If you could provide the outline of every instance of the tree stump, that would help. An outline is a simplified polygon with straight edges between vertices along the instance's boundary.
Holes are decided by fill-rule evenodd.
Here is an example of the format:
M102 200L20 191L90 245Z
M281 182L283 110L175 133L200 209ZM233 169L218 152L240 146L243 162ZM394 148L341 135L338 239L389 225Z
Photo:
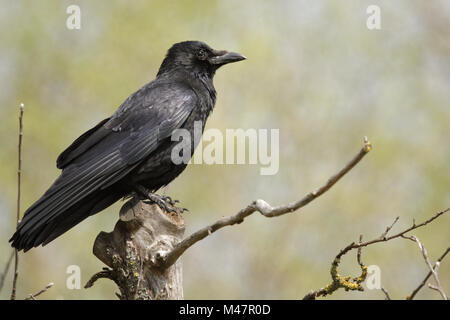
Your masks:
M162 267L157 263L158 258L171 251L176 244L182 240L184 233L184 220L180 211L167 213L155 204L150 204L133 198L120 209L120 218L111 233L101 232L96 238L93 249L94 255L112 269L106 268L92 277L85 287L90 287L98 278L109 278L117 284L120 290L119 298L126 300L155 300L159 299L170 300L183 299L182 274L182 264L179 260L167 267Z

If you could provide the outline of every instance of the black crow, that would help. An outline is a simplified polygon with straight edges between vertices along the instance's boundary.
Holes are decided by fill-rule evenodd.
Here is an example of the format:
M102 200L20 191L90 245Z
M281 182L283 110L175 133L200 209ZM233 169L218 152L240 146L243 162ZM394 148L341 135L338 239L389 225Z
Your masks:
M74 141L57 159L57 167L63 170L61 174L44 195L27 210L15 233L10 240L15 248L26 251L41 244L45 245L88 217L108 207L120 199L137 192L166 209L170 198L154 194L158 189L168 184L185 169L186 163L176 164L171 159L171 150L178 142L171 140L171 135L176 129L183 128L193 132L194 122L201 121L203 131L206 120L214 107L216 99L216 92L213 85L213 78L217 69L225 64L246 59L243 55L231 52L214 50L203 42L195 41L186 41L175 44L171 47L162 63L155 79L128 97L111 117L104 120ZM196 146L192 141L191 156Z

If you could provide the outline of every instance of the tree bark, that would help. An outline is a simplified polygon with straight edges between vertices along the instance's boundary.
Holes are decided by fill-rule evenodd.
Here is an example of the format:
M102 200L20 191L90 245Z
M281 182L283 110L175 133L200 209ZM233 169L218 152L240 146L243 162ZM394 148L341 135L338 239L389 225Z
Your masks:
M98 278L110 278L118 285L120 292L119 298L126 300L155 300L159 299L170 300L183 299L182 272L182 265L180 260L167 267L161 266L157 262L161 256L165 255L172 250L174 246L182 240L184 233L184 219L179 211L167 213L160 209L159 205L146 203L133 198L120 209L120 218L111 233L101 232L96 238L93 249L94 255L111 268L98 273L91 278L85 287L90 287Z

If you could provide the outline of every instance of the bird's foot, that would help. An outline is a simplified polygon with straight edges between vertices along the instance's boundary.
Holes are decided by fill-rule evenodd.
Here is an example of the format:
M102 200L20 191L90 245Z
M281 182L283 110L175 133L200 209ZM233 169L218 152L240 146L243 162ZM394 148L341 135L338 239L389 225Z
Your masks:
M141 186L140 186L136 188L136 189L140 195L141 195L146 198L144 199L150 201L150 203L156 203L159 207L167 212L182 213L189 210L185 208L176 207L175 204L180 202L178 200L174 200L169 196L163 195L159 195L155 193L153 193L149 190Z
M177 205L175 204L181 202L178 200L173 200L170 196L164 195L159 196L166 202L170 204L172 206L174 206Z
M151 193L147 194L147 200L148 200L152 203L156 203L159 207L167 212L177 212L175 207L173 206L172 201L166 198L168 197L162 196L154 193Z

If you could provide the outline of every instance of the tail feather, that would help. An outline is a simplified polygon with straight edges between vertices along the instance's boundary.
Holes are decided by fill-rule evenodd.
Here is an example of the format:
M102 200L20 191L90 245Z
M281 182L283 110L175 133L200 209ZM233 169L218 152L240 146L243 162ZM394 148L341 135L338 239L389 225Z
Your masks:
M35 203L25 212L23 222L19 227L25 232L34 232L32 228L38 222L43 223L48 222L61 213L67 210L78 202L86 197L97 189L102 186L102 181L107 172L103 167L98 167L93 170L88 166L80 170L73 170L78 172L78 176L82 176L75 183L70 179L71 171L64 171L61 175L44 195L44 196ZM103 163L103 165L108 165L112 163L108 160ZM122 171L111 173L115 177ZM114 163L118 162L117 158Z
M59 212L55 218L51 220L39 220L30 222L25 220L20 224L27 223L28 227L27 229L19 227L15 233L9 241L12 242L12 246L19 250L27 251L34 247L47 244L73 227L88 217L108 207L121 198L124 193L108 188L110 189L101 190L94 192L84 198L79 200L69 208ZM27 215L33 216L33 209Z

